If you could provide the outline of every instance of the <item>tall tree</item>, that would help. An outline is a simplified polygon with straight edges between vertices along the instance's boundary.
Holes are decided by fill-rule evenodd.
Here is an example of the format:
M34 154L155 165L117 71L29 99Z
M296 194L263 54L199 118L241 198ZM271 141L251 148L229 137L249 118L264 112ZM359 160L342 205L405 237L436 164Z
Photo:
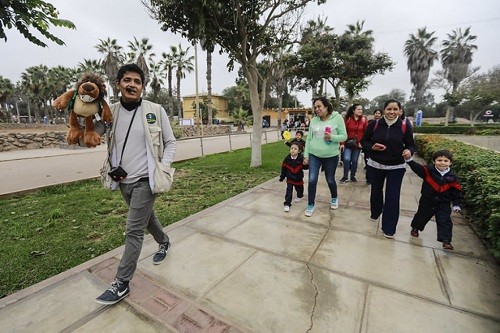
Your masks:
M364 30L364 21L359 21L354 24L348 25L348 29L340 36L337 42L337 48L334 56L336 65L334 71L333 76L338 78L347 94L348 105L352 105L354 96L368 87L370 83L367 79L376 74L382 74L388 70L392 70L394 64L390 58L386 53L374 53L374 39L372 30Z
M160 63L163 67L167 75L168 102L168 110L172 116L174 114L173 99L173 91L172 84L173 72L175 64L175 55L177 51L176 46L170 46L170 53L162 52L161 57ZM177 111L177 117L179 114Z
M141 68L144 73L145 77L144 88L143 94L147 93L146 92L146 87L149 81L149 71L148 64L147 60L152 58L155 54L150 52L154 46L149 43L149 38L143 38L139 40L134 36L134 40L128 42L128 46L131 51L129 55L137 65Z
M150 61L149 66L149 71L151 75L151 81L150 85L152 92L153 96L153 100L152 101L156 103L163 104L159 100L160 90L161 92L161 87L163 84L164 69L161 63L157 63L153 61Z
M64 45L63 41L49 32L50 26L71 28L69 29L75 29L75 25L71 21L59 18L59 14L57 10L52 4L39 0L11 0L0 2L0 37L7 41L7 37L5 33L5 28L10 29L14 27L27 39L31 42L39 46L44 47L48 46L42 40L30 32L30 27L35 29L43 36L49 40L59 45Z
M100 75L104 75L106 73L104 73L102 64L101 60L95 59L83 59L83 62L79 62L76 71L76 75L80 77L83 73L90 72L95 73Z
M473 52L477 49L477 45L471 44L476 40L477 36L470 34L470 26L463 31L459 28L455 30L450 34L447 34L447 39L443 41L443 47L440 52L441 54L441 61L445 78L449 83L451 87L451 93L448 92L445 96L445 100L447 100L448 104L446 113L445 126L447 126L451 115L453 116L454 107L457 106L460 101L458 94L457 94L460 83L466 78L472 74L470 67L472 60Z
M116 76L120 66L123 62L124 55L122 55L122 47L118 44L117 39L112 39L108 37L104 40L99 38L100 43L95 46L98 52L103 54L104 58L102 61L102 65L113 93L113 100L116 101L118 100L118 89L115 83L116 79Z
M435 32L427 32L426 28L417 29L417 34L410 34L408 39L405 43L404 53L407 58L407 67L410 72L410 81L413 86L412 93L414 99L417 107L421 107L423 102L423 97L427 86L430 70L436 60L438 60L438 53L433 48L437 38L433 36Z
M181 44L178 44L177 52L174 56L175 69L177 86L177 99L179 106L179 114L182 119L183 113L181 105L181 80L186 77L186 72L191 73L194 69L193 64L194 56L189 56L188 52L190 48L188 47L184 50Z
M274 49L291 43L295 29L293 25L289 27L287 34L280 34L283 28L283 19L303 8L314 0L290 0L284 1L272 0L268 1L230 0L225 2L214 0L141 0L150 10L153 16L162 23L162 29L174 32L179 32L193 42L202 39L210 39L229 55L230 59L228 65L231 69L235 62L239 63L249 84L250 96L253 117L252 150L250 166L255 167L262 165L261 149L262 129L262 111L266 88L266 79L259 75L257 67L257 59L270 53ZM319 5L327 0L315 0ZM258 89L259 80L262 84L260 93Z
M37 123L41 123L41 112L50 98L50 94L48 93L47 74L49 70L48 66L42 65L28 67L26 71L21 74L21 85L23 90L26 94L28 98L28 106L33 103L35 106L35 118Z
M12 120L8 118L8 108L6 104L6 102L14 93L14 86L11 81L7 78L0 76L0 112L1 114L2 105L5 105L5 111L6 111L3 115L4 121L7 122Z

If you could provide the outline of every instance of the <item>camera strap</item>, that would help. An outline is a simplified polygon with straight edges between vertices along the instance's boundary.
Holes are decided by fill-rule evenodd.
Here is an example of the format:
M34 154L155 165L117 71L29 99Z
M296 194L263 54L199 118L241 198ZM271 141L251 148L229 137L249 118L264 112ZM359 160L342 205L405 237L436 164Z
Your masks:
M127 141L131 128L133 122L135 118L136 113L138 109L138 106L137 106L134 111L132 118L129 125L128 129L123 145L121 154L120 159L118 166L122 165L121 164L124 152Z

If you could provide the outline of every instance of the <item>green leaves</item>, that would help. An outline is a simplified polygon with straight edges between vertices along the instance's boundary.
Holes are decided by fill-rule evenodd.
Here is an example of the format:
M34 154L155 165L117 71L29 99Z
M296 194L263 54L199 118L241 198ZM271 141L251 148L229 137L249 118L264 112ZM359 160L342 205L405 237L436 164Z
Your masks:
M75 29L75 25L71 21L58 18L59 14L55 7L49 3L39 0L13 0L9 1L0 1L0 37L7 41L7 37L5 33L5 29L11 29L15 26L18 31L27 39L31 42L42 47L47 47L46 43L34 35L30 31L30 27L33 28L49 40L59 45L64 45L63 41L49 32L51 26L63 27Z

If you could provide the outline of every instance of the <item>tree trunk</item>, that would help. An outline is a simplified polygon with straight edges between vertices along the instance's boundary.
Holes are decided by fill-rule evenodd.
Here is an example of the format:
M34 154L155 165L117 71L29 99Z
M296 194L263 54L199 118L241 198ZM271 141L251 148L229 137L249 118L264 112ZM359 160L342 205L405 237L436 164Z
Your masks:
M179 74L177 74L177 92L178 108L178 112L179 118L183 118L183 114L181 102L180 89L181 78Z
M207 73L206 77L207 81L207 96L208 118L208 123L210 126L213 122L212 101L212 52L211 52L207 50Z
M250 99L253 116L253 131L251 137L251 160L250 167L258 167L262 165L262 153L261 149L262 127L261 100L258 89L258 76L256 59L249 60L249 62L242 64L243 72L248 82L249 87ZM265 90L265 85L261 88Z
M445 126L448 126L449 124L449 119L451 111L451 109L452 107L448 105L446 108L445 121Z

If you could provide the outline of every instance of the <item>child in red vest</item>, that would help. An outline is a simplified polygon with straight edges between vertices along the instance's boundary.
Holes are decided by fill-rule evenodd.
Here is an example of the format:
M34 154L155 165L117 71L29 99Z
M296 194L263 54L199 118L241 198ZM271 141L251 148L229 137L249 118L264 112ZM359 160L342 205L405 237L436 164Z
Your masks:
M452 228L451 211L457 212L461 210L460 206L462 197L461 190L461 186L458 181L458 177L450 168L453 157L452 153L447 150L439 150L433 154L433 165L425 166L411 160L410 156L404 156L407 163L416 174L423 179L418 209L411 223L411 234L414 238L419 236L419 231L423 231L425 226L430 219L435 216L437 228L437 241L443 243L443 248L449 250L454 250L451 243L452 237Z
M301 148L299 143L295 142L290 142L290 154L286 156L282 163L282 168L279 180L281 183L286 178L287 184L284 205L284 211L289 213L291 205L293 190L295 188L297 195L295 202L300 202L304 192L304 184L303 179L304 175L303 170L308 168L308 166L303 164L303 156L301 153Z

